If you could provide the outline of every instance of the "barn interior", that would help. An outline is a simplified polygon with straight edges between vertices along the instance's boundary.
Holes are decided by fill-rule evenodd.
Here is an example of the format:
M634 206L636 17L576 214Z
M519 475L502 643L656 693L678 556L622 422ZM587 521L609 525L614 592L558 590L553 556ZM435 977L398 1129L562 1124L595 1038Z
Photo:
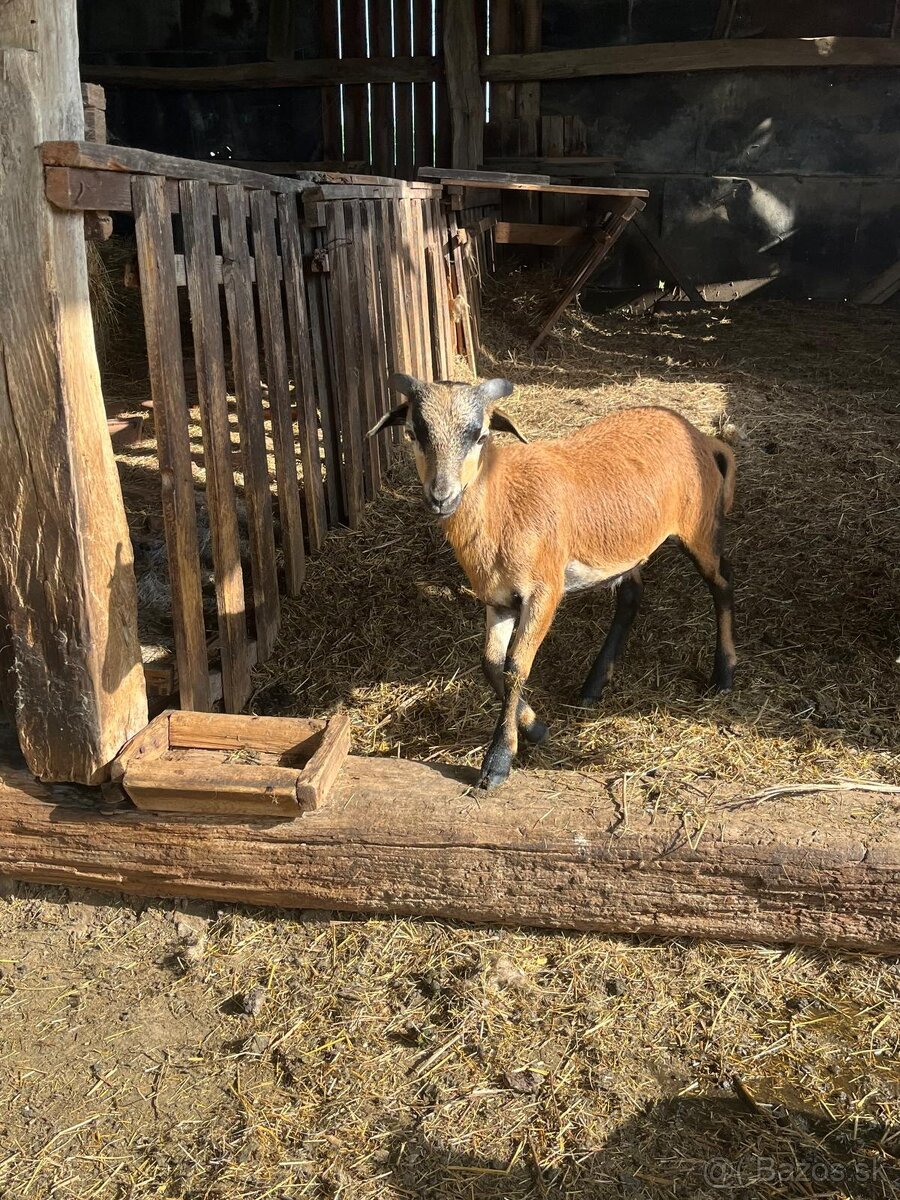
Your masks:
M899 723L900 7L895 0L778 5L759 0L163 0L159 4L10 0L0 20L7 112L24 112L0 137L5 178L84 262L84 292L50 305L53 336L89 311L96 394L45 425L29 417L15 351L28 317L0 336L7 369L0 433L13 463L0 529L7 624L0 879L10 878L0 913L6 1156L0 1156L0 1190L15 1196L356 1197L894 1196L900 1188L900 799ZM726 538L736 572L739 672L733 693L708 695L714 619L705 586L682 555L665 546L647 566L645 607L602 707L582 710L577 690L613 615L609 591L567 598L538 657L528 694L552 732L496 794L472 788L497 712L480 667L484 614L431 515L400 437L363 435L392 400L385 381L394 368L429 378L507 377L516 387L505 407L530 439L555 438L627 405L668 404L735 449L739 487ZM318 730L342 752L324 785L267 734L203 742L222 715L295 722L289 744ZM0 291L4 314L27 313L19 243L6 228ZM20 451L43 434L71 471L71 499ZM18 53L49 59L43 23L71 60L33 80ZM12 176L39 142L38 203ZM41 570L27 557L30 503Z

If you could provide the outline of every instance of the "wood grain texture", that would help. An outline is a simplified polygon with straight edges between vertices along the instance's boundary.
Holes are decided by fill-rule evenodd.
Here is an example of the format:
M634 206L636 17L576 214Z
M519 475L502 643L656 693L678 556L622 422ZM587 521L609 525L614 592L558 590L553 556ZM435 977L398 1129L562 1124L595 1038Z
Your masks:
M373 376L377 369L377 345L373 328L373 318L366 274L367 236L363 224L361 200L346 203L344 208L348 245L347 261L350 287L349 304L352 317L352 335L356 345L359 415L364 433L373 427L380 414L376 412L374 380ZM378 441L365 438L362 448L362 459L366 500L373 498L381 486L381 465Z
M186 399L171 219L162 178L136 175L133 181L133 198L143 314L155 422L169 578L171 587L175 647L181 700L185 707L201 710L210 708L208 667L188 411Z
M205 897L241 903L445 917L477 922L775 943L793 942L892 953L900 951L900 811L897 796L847 791L817 796L814 825L792 796L757 802L723 790L705 824L695 828L680 817L623 813L620 780L565 771L518 771L510 785L489 796L473 792L474 772L381 758L348 758L326 806L295 821L166 816L128 812L101 818L92 808L94 794L74 787L41 785L6 758L0 788L0 874L30 881L77 885L145 895Z
M299 595L305 575L304 537L288 371L285 319L282 302L281 275L276 236L276 198L269 192L255 191L250 193L250 206L260 319L265 356L266 376L273 442L282 550L284 555L286 591L289 596Z
M481 64L481 77L493 82L505 82L584 78L592 76L765 68L789 68L835 66L875 67L900 65L900 46L895 40L878 38L821 37L804 39L769 39L755 38L695 42L649 43L515 54L483 56Z
M284 292L287 310L294 394L297 401L297 413L307 533L311 550L316 551L322 546L326 529L326 515L319 438L319 429L312 359L312 344L309 323L303 253L296 198L282 194L277 201L282 250Z
M396 174L402 179L412 178L414 171L413 100L413 89L410 82L401 81L400 76L395 76L395 110ZM409 0L393 0L393 19L395 54L401 56L412 54L413 32Z
M339 424L342 456L342 471L348 523L352 529L358 525L364 502L364 487L362 410L360 405L361 369L358 341L354 334L354 314L355 304L350 259L352 253L342 203L326 204L326 235L332 261L331 285L329 289L330 323L335 375L335 408Z
M583 240L586 236L585 227L573 225L538 224L497 221L495 227L495 236L498 245L507 244L513 245L568 246Z
M77 60L75 0L46 7L30 0L10 0L0 8L0 145L3 220L0 224L0 443L4 466L0 485L0 581L4 626L8 625L4 694L32 769L42 777L90 781L100 777L122 743L146 722L146 696L140 658L131 544L104 409L92 327L82 215L57 212L46 203L38 144L45 138L83 137L83 110Z
M445 72L449 97L452 135L451 167L456 168L476 168L482 163L485 110L484 90L479 73L479 52L478 29L474 0L445 0L443 40Z
M192 90L242 88L283 88L327 86L337 84L362 87L368 83L429 82L439 77L441 63L437 57L401 54L385 59L361 57L295 60L291 62L262 62L196 67L117 66L84 64L84 72L90 79L106 86L188 89ZM325 157L336 157L328 152Z
M207 505L213 555L224 700L226 711L237 712L245 705L251 690L249 649L236 494L233 469L219 286L221 263L215 254L211 186L204 181L185 181L180 186L185 269L191 312L194 352L204 454Z
M250 275L250 259L247 235L247 193L240 186L219 186L218 205L223 254L224 287L228 316L248 521L258 660L263 661L271 654L279 623L278 579L276 570L272 506L263 421L256 317Z

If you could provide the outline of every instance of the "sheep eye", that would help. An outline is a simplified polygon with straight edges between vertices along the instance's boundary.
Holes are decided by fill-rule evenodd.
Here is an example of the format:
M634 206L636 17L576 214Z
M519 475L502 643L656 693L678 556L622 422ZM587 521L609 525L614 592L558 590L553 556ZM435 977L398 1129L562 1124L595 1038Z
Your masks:
M483 445L486 441L489 435L489 431L485 430L485 431L481 433L477 440L476 444L479 446Z

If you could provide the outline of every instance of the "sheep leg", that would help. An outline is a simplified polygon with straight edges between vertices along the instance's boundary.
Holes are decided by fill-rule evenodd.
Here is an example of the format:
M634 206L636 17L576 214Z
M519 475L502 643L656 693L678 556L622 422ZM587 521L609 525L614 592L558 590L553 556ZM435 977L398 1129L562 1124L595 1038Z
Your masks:
M616 602L613 620L602 647L582 687L581 704L587 706L596 704L600 699L613 674L615 664L624 650L630 630L639 608L643 592L640 568L636 568L623 578L616 591Z
M717 691L730 691L733 686L734 671L737 661L734 639L733 595L734 591L732 567L725 556L716 552L691 546L685 546L699 572L706 582L714 602L717 626L717 636L714 663L710 686Z
M486 678L500 700L504 700L504 667L511 639L516 627L517 614L514 609L490 606L486 607L486 636L482 667ZM517 715L518 729L530 743L537 745L544 741L548 733L548 726L538 719L532 708L520 698Z
M537 585L529 597L523 599L504 667L503 678L504 692L501 711L490 746L483 762L477 783L480 788L488 789L497 786L508 777L518 746L518 721L519 707L535 656L550 627L563 592L562 579L557 586Z

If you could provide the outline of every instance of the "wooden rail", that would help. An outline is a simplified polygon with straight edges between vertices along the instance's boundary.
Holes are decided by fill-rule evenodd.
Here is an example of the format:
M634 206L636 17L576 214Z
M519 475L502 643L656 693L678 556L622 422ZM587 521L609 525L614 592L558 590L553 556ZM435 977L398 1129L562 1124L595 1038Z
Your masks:
M161 477L163 520L172 593L178 689L185 708L208 710L222 694L226 710L239 711L249 697L251 662L270 656L279 630L279 595L297 595L302 589L307 551L319 550L328 526L357 524L392 462L393 433L369 442L365 436L389 403L385 380L393 369L453 376L458 354L472 361L474 348L464 272L437 184L339 175L328 178L290 179L126 148L55 142L42 147L47 198L66 211L114 210L134 213ZM206 506L212 542L217 629L208 629L204 610L189 423L193 405L200 411ZM187 287L197 396L187 394L177 289ZM241 563L238 506L246 505L250 563ZM235 454L227 388L229 358L239 447ZM221 657L221 682L209 668L210 641ZM176 254L176 226L185 254Z

